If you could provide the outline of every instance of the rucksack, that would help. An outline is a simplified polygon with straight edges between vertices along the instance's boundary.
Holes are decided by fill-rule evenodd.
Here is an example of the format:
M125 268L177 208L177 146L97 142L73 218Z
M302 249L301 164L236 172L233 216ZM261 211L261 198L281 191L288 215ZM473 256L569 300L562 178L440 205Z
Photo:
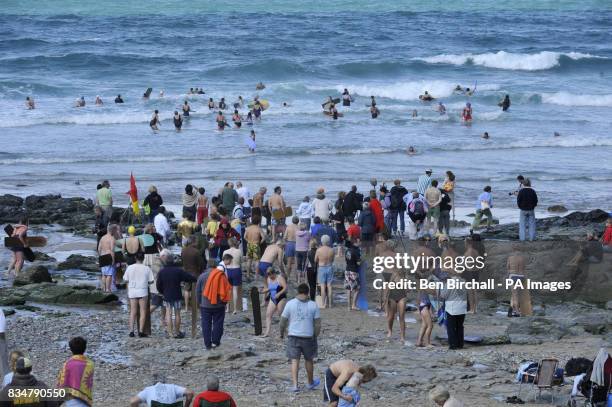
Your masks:
M425 211L423 202L419 199L416 199L411 202L411 212L417 219L420 218L425 217Z

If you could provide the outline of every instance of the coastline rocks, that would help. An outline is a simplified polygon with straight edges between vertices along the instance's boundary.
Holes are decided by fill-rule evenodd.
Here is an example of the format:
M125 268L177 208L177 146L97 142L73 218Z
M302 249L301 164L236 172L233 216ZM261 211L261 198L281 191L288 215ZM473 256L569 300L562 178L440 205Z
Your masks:
M37 284L30 284L18 287L0 289L0 298L9 297L21 299L25 301L53 304L94 305L97 304L107 304L116 302L118 298L115 294L105 293L90 286L75 286L59 285L51 283L41 283Z
M65 270L74 269L81 270L87 272L99 272L98 259L94 256L85 256L78 254L72 254L64 262L60 262L57 266L57 270Z
M567 212L568 210L565 206L561 205L552 205L547 207L547 211L550 212L560 213Z
M49 272L47 268L39 265L40 266L33 266L23 271L14 279L13 284L15 286L24 286L30 284L49 282L53 281Z
M507 328L506 333L512 344L519 344L523 345L527 344L532 345L540 344L544 342L553 342L571 334L570 330L563 324L558 321L540 317L522 317L520 318L513 318Z
M92 200L77 197L71 198L64 198L59 195L46 195L42 196L34 195L29 196L25 199L7 194L0 197L0 223L13 223L17 222L22 214L27 214L30 224L51 224L55 223L65 226L77 229L82 228L88 228L95 218L93 211L94 204Z

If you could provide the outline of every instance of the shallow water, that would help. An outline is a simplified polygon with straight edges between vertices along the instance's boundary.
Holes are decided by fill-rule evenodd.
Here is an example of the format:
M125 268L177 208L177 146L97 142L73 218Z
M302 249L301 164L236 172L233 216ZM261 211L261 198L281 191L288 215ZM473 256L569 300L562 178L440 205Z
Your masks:
M498 208L512 208L516 174L522 173L532 179L543 205L562 203L572 209L602 207L609 200L612 169L609 158L612 147L610 113L612 106L612 11L608 1L514 2L509 6L488 0L475 5L456 0L433 6L428 2L250 2L247 7L228 2L194 3L187 13L174 1L161 2L154 7L114 1L93 5L72 1L53 1L33 7L31 2L6 1L0 15L0 192L23 194L51 192L92 197L96 184L106 177L114 184L117 204L128 204L129 173L133 171L143 195L148 184L156 183L167 202L177 204L183 184L190 181L214 191L227 180L242 180L254 191L260 186L282 185L292 205L323 184L332 193L356 183L365 191L372 176L388 182L400 176L410 188L424 168L431 167L441 180L445 170L452 169L458 176L457 205L469 209L485 184L492 184ZM240 95L251 100L258 80L268 85L259 95L272 103L260 123L256 123L257 153L249 154L246 145L248 129L215 131L214 115L205 106L207 97L224 98L231 104ZM338 95L346 86L357 100L337 123L321 115L320 103L329 95ZM195 112L179 135L172 129L171 114L183 101L188 88L205 88L207 95L188 97ZM417 99L425 89L445 103L449 113L443 117ZM472 126L462 126L458 114L468 99L475 109ZM382 117L372 121L365 106L371 94L377 97ZM154 135L147 124L154 109L160 109L162 130ZM478 89L472 98L451 93L456 83ZM507 93L512 97L512 109L504 114L495 104ZM23 110L23 99L34 94L39 108L33 111ZM72 108L75 97L86 96L86 108ZM152 99L144 102L140 96L148 86L154 87ZM112 99L120 92L127 103L114 106ZM418 148L415 157L404 154L409 144ZM100 108L92 104L97 94L107 103ZM478 136L486 130L492 137L487 142ZM419 117L410 117L415 108Z

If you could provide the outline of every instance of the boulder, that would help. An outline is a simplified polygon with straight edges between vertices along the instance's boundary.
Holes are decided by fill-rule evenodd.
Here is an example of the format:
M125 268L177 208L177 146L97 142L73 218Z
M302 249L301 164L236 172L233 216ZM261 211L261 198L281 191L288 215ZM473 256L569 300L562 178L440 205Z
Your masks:
M99 272L98 259L94 256L85 256L78 254L71 254L65 261L58 264L57 266L57 270L64 270L75 269L84 271L89 272Z
M5 195L0 198L0 223L12 223L16 222L21 214L25 212L28 216L30 224L52 224L56 223L64 226L68 226L74 229L82 229L89 228L95 217L93 210L94 203L89 199L80 198L76 197L72 198L64 198L60 195L28 196L25 200L21 198L11 195Z
M571 335L570 330L562 322L555 320L539 317L522 317L518 318L513 318L507 328L506 333L512 344L540 344L544 342L555 342L564 337Z
M43 252L37 251L35 251L35 261L48 262L56 262L56 259L53 257Z
M49 272L47 268L43 266L39 265L40 266L33 266L23 271L14 279L13 284L15 286L22 286L26 285L53 281Z
M53 304L66 304L89 305L115 303L118 299L117 295L110 293L106 293L96 289L87 286L79 287L49 283L41 283L37 284L31 284L10 289L6 288L0 290L0 299L7 296L33 302Z
M6 296L2 295L1 297L0 295L0 306L14 306L21 305L25 304L26 300L21 297L15 296Z

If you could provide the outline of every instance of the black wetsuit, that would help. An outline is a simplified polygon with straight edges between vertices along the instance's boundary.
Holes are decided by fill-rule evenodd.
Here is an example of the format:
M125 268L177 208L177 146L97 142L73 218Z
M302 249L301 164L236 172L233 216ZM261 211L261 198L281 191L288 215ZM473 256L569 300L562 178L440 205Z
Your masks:
M183 120L180 116L176 117L176 115L173 120L174 120L174 125L177 130L180 130L182 126L183 122Z

